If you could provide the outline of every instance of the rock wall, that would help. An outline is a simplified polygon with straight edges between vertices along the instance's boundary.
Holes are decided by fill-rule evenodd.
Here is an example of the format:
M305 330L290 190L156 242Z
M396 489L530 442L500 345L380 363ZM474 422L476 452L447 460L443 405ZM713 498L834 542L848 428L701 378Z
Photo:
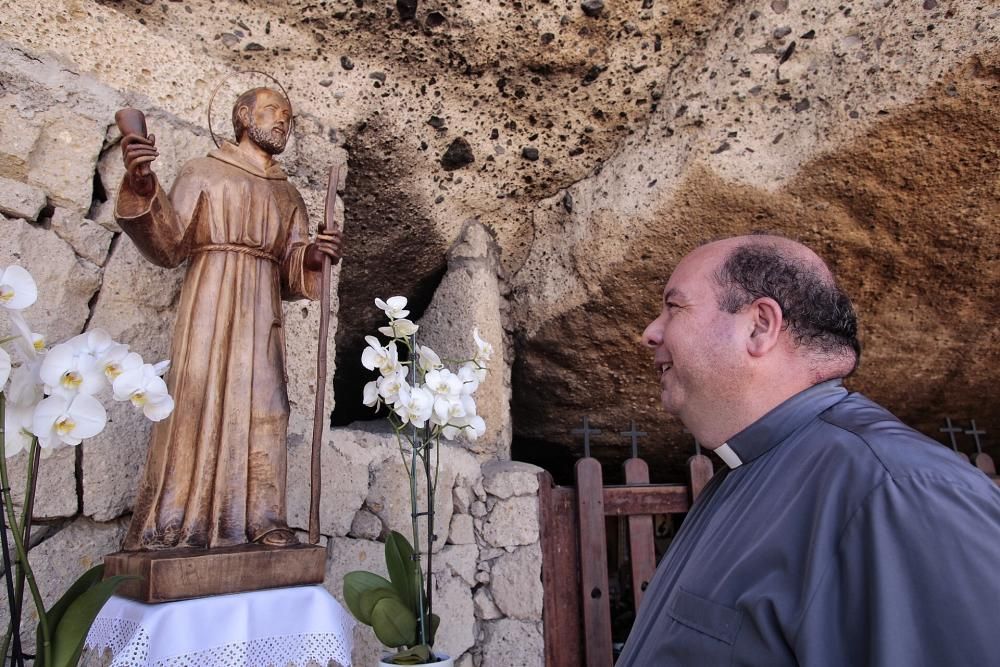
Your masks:
M532 559L529 521L517 524L526 535L498 537L496 526L529 513L531 494L504 497L487 489L487 472L512 456L565 468L580 448L570 433L586 413L599 429L593 451L609 463L627 457L624 431L631 418L651 436L641 444L656 481L675 481L694 445L678 424L662 414L638 335L656 310L663 281L682 254L708 238L766 228L802 239L828 259L859 310L865 359L851 383L933 437L945 417L985 428L984 447L999 456L997 261L1000 142L1000 13L993 4L956 0L809 0L645 0L628 3L571 0L382 2L343 0L327 2L24 0L6 5L0 17L0 216L0 264L22 261L42 277L42 297L28 316L54 340L100 325L151 357L164 357L181 271L160 271L141 260L111 222L109 205L121 173L111 115L126 104L144 108L161 145L159 172L169 182L182 162L211 147L205 112L210 94L222 81L224 98L241 80L237 69L263 69L281 78L296 105L297 129L284 161L318 220L329 163L347 158L347 256L337 276L336 408L340 424L326 444L325 478L335 480L322 520L334 563L369 562L381 548L372 541L400 519L388 441L354 409L364 376L356 366L364 335L379 325L373 297L406 294L432 345L459 352L468 344L468 322L481 322L500 358L479 403L488 416L488 437L454 455L451 505L439 498L451 537L439 544L442 594L473 614L448 644L475 664L520 664L521 658L486 646L533 647L532 617L497 583ZM42 506L49 540L73 525L105 530L128 514L149 428L128 411L115 411L106 435L46 462ZM317 307L299 302L286 307L293 408L289 441L293 479L305 476ZM302 485L290 484L289 512L301 522L306 502ZM958 446L972 452L972 437L963 433Z
M648 451L657 479L679 475L693 443L659 410L637 336L654 311L660 284L684 251L711 237L768 228L802 238L829 259L859 306L866 358L853 384L932 435L945 416L996 431L997 392L991 391L996 355L995 186L998 16L992 4L953 0L790 3L784 0L581 3L573 0L490 3L428 0L419 3L285 2L127 0L122 2L24 0L5 11L0 37L33 57L49 52L66 64L40 85L58 89L66 80L88 73L127 98L163 110L194 128L204 128L205 106L212 90L238 67L276 72L296 102L303 133L288 153L301 181L317 186L336 146L350 147L346 232L351 255L343 267L338 342L340 367L355 357L378 317L370 308L373 289L409 295L419 315L430 301L446 267L446 253L468 219L478 219L496 237L504 279L505 326L514 333L513 431L525 454L552 452L553 461L575 455L579 446L569 434L585 412L605 432L594 443L601 456L624 458L625 440L614 435L634 417L657 441ZM356 420L357 377L338 372L339 424ZM25 129L12 144L53 148L58 134L18 120ZM15 147L7 164L36 183L59 176L27 163ZM87 197L80 185L57 196L64 203Z
M474 346L470 324L477 324L481 337L495 345L489 373L476 394L478 412L487 422L487 432L475 442L442 444L434 509L436 539L433 544L434 610L442 619L435 648L455 658L457 666L543 665L541 562L536 466L510 461L510 353L503 327L496 242L480 224L469 221L447 255L448 269L419 323L419 342L432 348L444 359L467 359ZM324 454L324 478L338 481L324 499L324 508L332 508L330 539L326 586L341 599L343 574L358 568L385 574L383 539L391 529L411 536L409 485L395 437L381 421L359 428L333 429ZM372 664L382 650L370 629L359 625L355 631L355 665ZM304 496L297 505L290 499L290 514L304 516L307 506ZM419 519L420 530L423 535L427 520ZM303 459L301 480L306 478Z
M130 100L87 75L69 75L59 60L32 57L9 45L1 49L5 133L0 138L0 202L6 234L0 240L0 266L17 263L29 269L39 282L39 303L25 312L32 326L54 342L99 326L150 360L166 358L184 268L165 270L148 264L112 220L114 193L123 176L113 111ZM541 664L541 593L535 467L507 462L510 449L510 357L496 239L480 224L469 220L446 254L447 270L419 321L422 341L447 358L467 358L474 348L472 325L495 347L490 373L477 394L479 411L488 423L487 433L475 442L442 446L436 513L434 576L437 610L443 621L436 647L459 659L459 665L504 664L514 655L519 664ZM71 581L105 554L120 548L148 446L150 424L125 404L110 404L108 428L79 447L62 449L42 462L31 554L46 604L52 604ZM325 481L319 528L330 553L326 585L339 599L344 572L361 568L384 569L381 540L393 529L409 534L409 489L395 438L377 421L365 427L331 429L324 442L322 477ZM288 523L303 532L308 524L310 447L315 374L316 303L294 302L285 305L290 405L288 492ZM154 166L162 182L170 184L183 162L205 153L212 146L205 130L158 108L147 106L147 124L157 134L161 155ZM336 132L307 116L300 120L287 168L317 220L325 187L314 164L303 165L310 140L327 144ZM357 664L370 664L381 651L370 629L357 627ZM30 603L24 614L23 645L31 651L37 618ZM9 460L14 489L23 489L24 453ZM335 351L330 350L329 367L334 369Z

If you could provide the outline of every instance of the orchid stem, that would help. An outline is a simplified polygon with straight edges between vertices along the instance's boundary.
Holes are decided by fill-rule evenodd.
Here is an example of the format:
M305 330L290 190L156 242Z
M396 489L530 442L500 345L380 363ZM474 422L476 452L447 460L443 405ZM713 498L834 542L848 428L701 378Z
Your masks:
M3 639L2 648L0 648L0 664L5 660L13 638L13 649L10 664L15 665L21 654L20 635L14 633L14 621L17 617L15 613L15 596L13 582L13 562L10 556L10 550L7 538L6 523L3 512L0 512L0 538L2 542L2 552L4 567L4 577L6 585L11 616ZM2 436L0 436L0 455L5 456ZM2 427L0 427L0 433L2 433Z
M34 509L34 504L36 493L41 450L36 436L30 443L28 455L29 461L21 519L22 537L27 553L31 547L30 533ZM16 586L14 599L16 607L16 612L12 617L15 633L20 634L21 613L23 604L23 594L25 582L25 570L18 568Z
M423 458L426 487L427 489L427 542L428 548L427 563L426 592L428 615L425 620L430 621L429 610L432 609L432 585L433 579L432 568L434 533L434 485L431 480L430 455L429 450Z
M0 664L7 656L8 649L12 647L12 653L10 657L10 666L18 665L23 666L23 655L20 640L19 626L20 614L20 604L23 597L23 585L15 593L14 584L14 561L10 555L10 548L7 537L6 522L3 511L0 511L0 540L2 540L2 551L4 566L4 576L8 593L10 612L10 618L0 651ZM4 406L2 393L0 396L0 456L6 461L5 431L4 426ZM4 486L1 493L5 496L10 493L9 487ZM18 527L13 525L10 531L16 531Z
M3 493L3 499L8 521L13 528L11 532L14 540L19 568L24 574L35 605L39 615L39 625L41 630L42 644L42 650L45 665L52 665L52 649L50 631L45 611L44 603L28 560L22 532L18 528L11 494L8 490ZM5 455L0 460L0 487L6 490L10 488ZM5 422L5 397L0 393L0 426ZM36 461L37 440L33 439L29 453L29 462ZM35 467L29 463L28 474L30 479L36 472Z

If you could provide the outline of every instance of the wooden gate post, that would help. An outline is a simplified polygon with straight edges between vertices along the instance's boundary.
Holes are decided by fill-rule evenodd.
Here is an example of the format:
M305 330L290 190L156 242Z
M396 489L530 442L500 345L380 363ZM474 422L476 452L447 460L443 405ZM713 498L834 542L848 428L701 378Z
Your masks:
M538 472L540 538L542 557L544 651L546 667L579 667L583 662L580 599L578 535L575 494L572 488L554 486L552 475L546 471Z
M585 666L590 667L611 667L613 661L605 525L602 471L599 461L586 456L575 464L578 515L580 534L580 563L584 636L586 640Z
M691 496L692 505L715 473L711 460L700 452L689 458L687 464Z
M635 514L628 516L629 542L635 611L638 612L645 591L656 569L653 516ZM649 471L646 462L636 456L627 460L624 465L626 483L630 485L649 484Z

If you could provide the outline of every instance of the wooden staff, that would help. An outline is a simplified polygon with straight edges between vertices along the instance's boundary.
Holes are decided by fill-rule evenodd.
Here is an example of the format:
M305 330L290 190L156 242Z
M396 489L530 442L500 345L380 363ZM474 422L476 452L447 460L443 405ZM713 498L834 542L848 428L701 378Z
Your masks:
M315 392L314 421L311 456L311 487L309 529L309 541L313 544L319 543L319 510L321 490L321 447L323 431L328 420L325 413L325 391L327 379L327 349L330 308L330 277L331 269L330 258L324 255L322 270L321 304L317 364L317 376ZM324 219L318 228L321 233L336 226L336 207L337 191L339 186L341 165L336 163L331 167L325 204Z

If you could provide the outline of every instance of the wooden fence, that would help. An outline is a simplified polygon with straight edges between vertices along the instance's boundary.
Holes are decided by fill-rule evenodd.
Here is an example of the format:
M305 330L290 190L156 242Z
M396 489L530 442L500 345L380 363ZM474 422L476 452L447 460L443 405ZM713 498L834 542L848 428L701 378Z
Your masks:
M605 517L627 518L634 606L637 610L645 590L656 569L653 515L684 514L712 476L713 466L705 455L696 455L688 461L690 484L650 485L647 464L639 458L630 458L624 463L626 486L604 486L599 461L588 457L575 463L576 487L555 486L549 472L539 473L539 510L542 529L542 574L544 593L544 620L545 658L547 667L610 667L613 663Z
M630 458L624 465L627 484L623 486L604 486L599 461L588 457L576 463L576 487L555 486L549 472L539 473L539 514L541 530L545 663L547 667L609 667L613 666L612 633L607 550L606 517L627 517L634 607L638 610L644 591L656 568L653 515L684 514L713 475L711 460L700 454L688 459L689 484L659 485L649 483L648 466L639 458ZM1000 484L991 460L973 460L974 464Z

